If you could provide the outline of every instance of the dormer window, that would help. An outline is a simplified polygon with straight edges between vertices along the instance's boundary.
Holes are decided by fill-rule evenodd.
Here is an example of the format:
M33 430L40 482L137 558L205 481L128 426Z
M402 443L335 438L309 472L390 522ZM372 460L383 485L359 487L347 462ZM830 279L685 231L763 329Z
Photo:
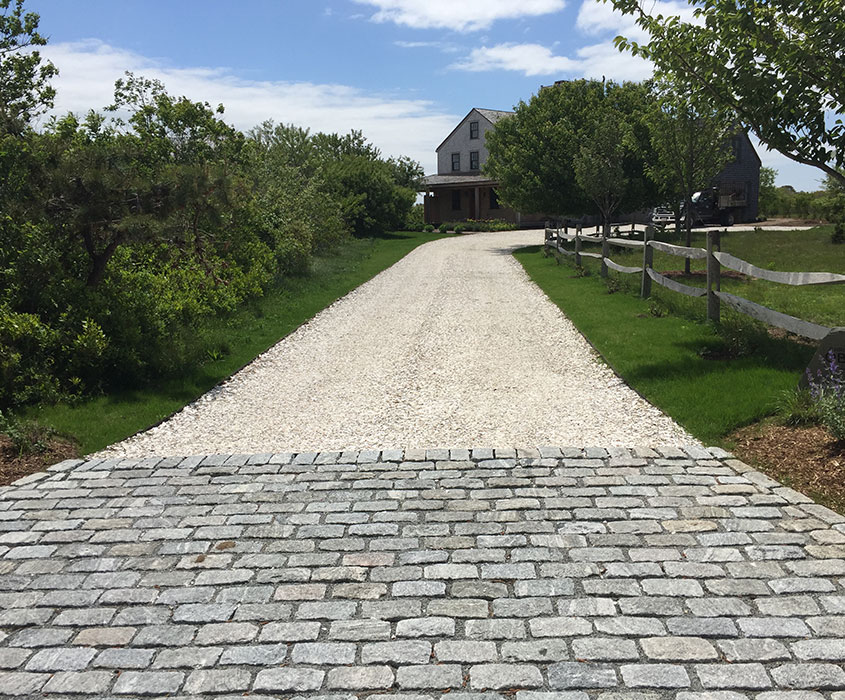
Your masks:
M470 135L470 139L479 139L479 121L473 121L469 123Z
M461 171L460 158L460 153L451 153L451 167L452 171Z

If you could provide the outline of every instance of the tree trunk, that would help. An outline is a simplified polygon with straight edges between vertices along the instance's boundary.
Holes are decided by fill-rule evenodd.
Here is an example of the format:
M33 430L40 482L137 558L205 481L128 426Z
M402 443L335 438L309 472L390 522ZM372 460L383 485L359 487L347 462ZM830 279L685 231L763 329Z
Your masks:
M686 246L690 248L692 241L692 234L691 230L692 226L692 204L691 197L686 196L685 217ZM690 262L690 258L685 258L684 268L685 270L685 274L689 275L691 271Z
M94 249L93 244L89 245L90 241L90 237L86 236L86 245L92 265L86 281L86 286L93 288L99 285L104 278L108 263L120 244L120 236L116 235L109 243L103 251L98 253Z

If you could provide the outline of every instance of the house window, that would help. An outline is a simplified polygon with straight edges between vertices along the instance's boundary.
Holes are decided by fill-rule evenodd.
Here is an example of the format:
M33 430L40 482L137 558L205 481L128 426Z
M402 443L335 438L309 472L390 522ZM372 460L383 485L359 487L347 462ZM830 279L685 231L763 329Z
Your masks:
M474 121L469 123L470 133L470 139L479 139L479 121Z
M451 153L451 167L452 171L461 171L460 158L460 153Z
M490 201L489 208L492 210L500 208L498 197L494 189L490 187L489 192L489 197Z
M461 195L460 190L452 190L451 194L452 204L451 206L452 210L461 210Z
M471 151L470 154L470 170L479 170L479 151Z

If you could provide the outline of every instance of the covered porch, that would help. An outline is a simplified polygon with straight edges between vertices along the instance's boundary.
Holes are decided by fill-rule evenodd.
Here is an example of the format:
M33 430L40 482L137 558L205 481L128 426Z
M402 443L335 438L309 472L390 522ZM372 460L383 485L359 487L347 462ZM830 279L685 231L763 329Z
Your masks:
M516 228L526 224L526 217L517 212L500 204L495 189L497 182L482 175L431 175L424 178L423 185L425 194L424 201L425 222L436 226L444 222L455 221L497 219L514 223Z

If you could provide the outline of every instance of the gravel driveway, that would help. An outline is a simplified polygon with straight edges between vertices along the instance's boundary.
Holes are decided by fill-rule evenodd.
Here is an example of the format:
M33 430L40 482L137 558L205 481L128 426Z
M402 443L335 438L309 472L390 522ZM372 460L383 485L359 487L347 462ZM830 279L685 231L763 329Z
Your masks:
M324 311L223 384L160 425L108 448L103 454L131 456L243 453L397 447L410 448L501 445L645 446L696 444L695 440L669 418L642 399L596 359L595 353L556 306L534 285L510 254L514 248L543 242L539 231L467 235L428 243Z

